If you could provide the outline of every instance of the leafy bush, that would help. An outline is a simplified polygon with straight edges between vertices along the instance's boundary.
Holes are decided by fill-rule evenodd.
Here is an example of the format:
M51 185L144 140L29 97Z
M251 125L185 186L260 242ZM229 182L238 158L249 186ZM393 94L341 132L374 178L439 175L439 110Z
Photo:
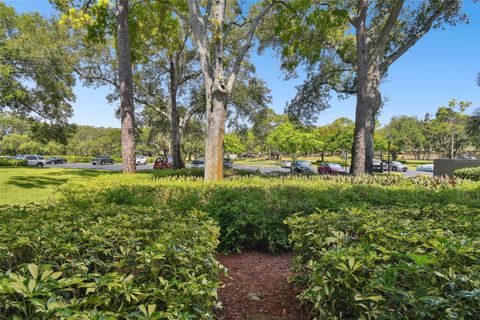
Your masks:
M26 166L28 165L28 161L26 160L22 160L7 158L0 158L0 167L5 166Z
M229 251L245 248L266 248L273 250L289 248L288 239L289 229L282 223L286 218L297 212L312 212L317 208L335 210L347 207L387 207L415 204L420 207L427 206L441 206L453 203L474 207L480 204L479 186L465 181L433 179L428 178L408 179L396 176L376 177L337 177L333 176L317 177L233 177L221 182L206 182L194 177L169 178L152 180L148 174L136 176L123 176L121 180L114 177L102 177L81 185L71 185L63 190L62 201L73 206L89 206L93 203L130 205L135 206L154 206L171 209L177 212L187 212L193 208L206 212L217 222L221 229L221 249Z
M211 220L199 211L190 211L182 214L150 207L124 206L104 203L97 206L81 207L57 205L49 208L4 208L0 210L0 319L133 319L212 319L211 309L216 305L219 272L221 268L214 258L217 243L218 229Z
M318 319L477 319L480 312L480 210L466 207L458 205L394 208L379 210L351 208L336 211L320 210L309 216L297 215L286 220L291 230L290 240L296 254L294 269L296 275L293 280L304 289L299 297L310 306L313 315Z
M154 178L179 177L191 177L204 178L204 168L184 168L182 169L167 169L155 170L153 173ZM241 176L252 176L256 175L256 176L260 175L260 171L255 171L239 169L230 169L224 168L224 176L228 178L228 177Z
M474 181L480 181L480 167L477 167L473 168L468 168L458 169L454 171L454 176L461 179L468 179Z

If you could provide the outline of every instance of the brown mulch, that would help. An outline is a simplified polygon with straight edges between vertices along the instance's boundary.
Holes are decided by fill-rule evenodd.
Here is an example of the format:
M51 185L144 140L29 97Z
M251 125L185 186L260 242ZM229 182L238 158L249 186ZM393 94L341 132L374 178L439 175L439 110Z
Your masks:
M225 287L220 289L219 296L223 308L217 311L216 315L217 319L226 320L308 320L308 314L301 308L296 296L297 292L287 279L291 274L292 253L272 254L246 251L238 254L220 255L216 257L228 270L228 277L223 276L222 281Z

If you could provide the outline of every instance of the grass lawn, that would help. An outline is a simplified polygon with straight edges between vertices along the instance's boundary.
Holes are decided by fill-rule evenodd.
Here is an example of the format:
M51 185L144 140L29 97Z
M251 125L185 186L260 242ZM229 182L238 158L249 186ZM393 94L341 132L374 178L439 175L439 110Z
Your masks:
M0 205L4 205L25 204L33 202L37 202L48 199L54 192L57 188L70 181L80 181L89 179L100 175L119 174L114 172L108 172L101 170L63 169L65 168L44 168L22 167L0 167Z

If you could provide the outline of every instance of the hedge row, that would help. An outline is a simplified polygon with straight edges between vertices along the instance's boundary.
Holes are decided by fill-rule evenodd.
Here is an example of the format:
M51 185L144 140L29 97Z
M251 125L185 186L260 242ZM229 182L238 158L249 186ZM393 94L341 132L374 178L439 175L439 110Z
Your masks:
M474 181L480 181L480 167L476 167L474 168L468 168L458 169L454 171L454 176L458 178L464 179L468 179Z
M171 211L148 207L124 206L104 203L79 209L72 205L57 205L53 207L0 208L0 319L209 319L213 317L211 311L216 304L219 272L221 268L214 257L218 240L218 228L206 215L198 211L190 211L180 214Z
M23 160L4 158L0 158L0 167L5 166L27 166L28 164L27 160Z
M350 208L336 211L320 210L309 216L298 215L286 220L291 229L290 239L296 255L294 266L294 282L303 289L299 298L311 308L313 316L318 319L477 319L480 314L480 209L458 205L432 206L420 208L393 208L381 210Z
M443 206L449 204L459 204L471 207L480 206L480 186L464 181L431 179L422 177L415 179L406 179L395 176L361 177L278 177L274 178L250 177L232 177L222 182L204 182L197 178L169 178L152 180L148 174L147 175L125 176L120 180L115 177L101 177L85 184L71 185L63 190L61 201L74 206L90 206L94 203L141 206L154 206L173 210L177 212L187 212L193 208L206 212L217 222L221 229L221 249L228 251L263 247L273 251L288 248L288 229L282 221L296 212L313 212L316 208L335 210L347 207L370 207L387 208L393 206L421 207L432 206Z

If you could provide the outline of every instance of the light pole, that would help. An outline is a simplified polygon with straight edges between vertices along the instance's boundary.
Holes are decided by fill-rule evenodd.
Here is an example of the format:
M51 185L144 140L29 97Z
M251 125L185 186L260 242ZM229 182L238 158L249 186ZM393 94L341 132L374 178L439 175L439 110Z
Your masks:
M388 143L387 158L388 159L387 162L387 172L389 175L390 171L390 154L391 144L392 136L393 135L389 134L387 136Z

